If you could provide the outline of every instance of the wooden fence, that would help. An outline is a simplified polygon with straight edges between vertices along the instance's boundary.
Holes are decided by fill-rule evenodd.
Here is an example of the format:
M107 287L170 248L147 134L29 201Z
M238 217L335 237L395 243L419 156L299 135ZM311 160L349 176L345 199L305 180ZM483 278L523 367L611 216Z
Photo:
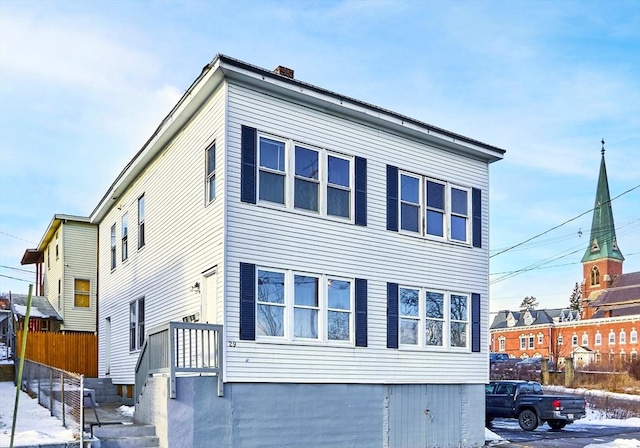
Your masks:
M27 338L27 344L25 358L43 364L63 370L84 375L91 378L97 378L97 368L98 352L97 335L92 333L68 333L46 332L29 332ZM19 330L17 339L16 356L18 356L22 346L22 338L23 332Z

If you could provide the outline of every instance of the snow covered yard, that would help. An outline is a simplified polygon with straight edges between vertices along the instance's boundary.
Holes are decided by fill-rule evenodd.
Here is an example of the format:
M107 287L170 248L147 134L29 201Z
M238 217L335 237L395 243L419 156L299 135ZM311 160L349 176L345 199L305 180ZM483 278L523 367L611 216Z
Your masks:
M45 408L39 405L37 401L21 391L19 401L18 417L16 423L14 444L16 447L28 445L34 445L46 443L62 443L76 440L72 430L63 427L61 421L54 417L50 416L50 412ZM12 382L0 382L0 447L10 447L16 389Z

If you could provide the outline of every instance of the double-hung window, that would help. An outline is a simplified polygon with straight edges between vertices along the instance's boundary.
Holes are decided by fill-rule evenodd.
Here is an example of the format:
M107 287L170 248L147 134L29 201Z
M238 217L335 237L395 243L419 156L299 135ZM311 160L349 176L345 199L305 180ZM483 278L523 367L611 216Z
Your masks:
M426 203L427 207L426 212L426 234L438 237L445 237L445 218L446 214L445 203L445 184L441 182L431 180L427 180L426 185Z
M400 177L400 217L401 229L412 232L421 233L421 203L420 196L421 186L420 188L421 181L419 177L403 173Z
M287 174L285 162L286 158L285 149L285 142L261 136L259 139L259 200L285 205L286 183L286 174Z
M206 182L205 182L207 194L207 203L211 202L216 196L216 186L215 182L216 178L216 147L214 143L213 145L208 148L206 152Z
M294 207L300 209L319 212L319 192L320 188L319 169L319 152L315 150L309 149L299 146L295 146L295 166L294 195Z
M456 241L467 242L469 239L468 235L469 221L469 191L466 189L451 187L450 191L451 195L450 236L451 239Z
M428 291L426 293L426 346L442 346L444 338L445 312L444 306L445 304L444 297L445 299L444 293Z
M400 344L415 345L419 345L421 332L420 323L420 290L418 289L399 287L399 308L400 330Z
M145 198L144 194L138 198L138 249L142 248L145 244Z
M90 308L90 280L86 279L74 279L74 307L85 308Z
M113 224L111 228L110 235L110 244L111 248L110 252L111 256L111 268L112 270L116 268L116 224Z
M260 135L258 139L258 200L263 203L279 204L287 208L315 213L321 216L330 216L351 219L353 214L353 158L335 153L319 148L314 148L288 140Z
M351 159L339 155L327 154L327 183L326 206L327 215L349 218L351 217L351 206L352 202L351 197L352 193L351 182Z
M399 306L399 338L400 346L411 347L453 348L451 349L468 348L469 332L469 295L449 292L434 291L423 288L416 288L400 286L398 290Z
M141 298L130 302L130 324L129 328L130 338L130 351L134 351L140 349L144 342L145 334L144 336L145 328L145 319L144 298Z
M260 339L265 340L308 341L322 343L354 343L354 280L331 276L268 268L257 268L256 283L256 336Z
M122 261L128 260L128 214L126 213L122 216L121 229L121 251Z
M400 176L400 204L401 230L414 232L433 237L443 238L464 243L470 243L470 212L471 208L470 189L408 173L402 172Z
M521 350L525 350L526 349L526 345L527 341L526 336L520 336L520 348Z

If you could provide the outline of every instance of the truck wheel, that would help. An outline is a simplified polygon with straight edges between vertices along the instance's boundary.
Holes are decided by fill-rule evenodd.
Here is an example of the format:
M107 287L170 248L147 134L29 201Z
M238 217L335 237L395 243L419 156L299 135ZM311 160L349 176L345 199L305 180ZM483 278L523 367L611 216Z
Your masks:
M526 410L521 411L518 417L519 424L522 429L526 431L532 431L536 429L538 425L538 421L537 416L535 412L529 409L524 409Z
M489 426L494 419L495 418L486 416L485 418L485 422L486 426Z
M546 422L548 423L548 425L554 430L560 430L564 428L566 426L567 422L560 420L550 420Z

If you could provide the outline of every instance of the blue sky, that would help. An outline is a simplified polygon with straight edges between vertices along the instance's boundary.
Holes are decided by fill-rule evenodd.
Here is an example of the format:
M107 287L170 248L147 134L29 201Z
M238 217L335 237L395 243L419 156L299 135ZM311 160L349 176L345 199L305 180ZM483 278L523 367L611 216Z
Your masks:
M88 216L115 177L149 137L162 118L217 52L269 69L282 65L293 68L297 79L392 110L507 150L505 159L491 166L491 251L492 255L582 214L593 207L603 137L606 141L606 159L612 198L622 194L613 204L619 246L625 256L624 272L640 271L640 1L486 1L194 2L174 1L48 2L2 0L0 12L0 292L26 293L35 276L17 269L25 249L36 247L55 213ZM568 306L570 293L582 276L581 258L588 242L592 214L588 213L529 243L491 258L491 310L516 309L525 296L534 295L544 308ZM497 282L503 273L535 268Z

